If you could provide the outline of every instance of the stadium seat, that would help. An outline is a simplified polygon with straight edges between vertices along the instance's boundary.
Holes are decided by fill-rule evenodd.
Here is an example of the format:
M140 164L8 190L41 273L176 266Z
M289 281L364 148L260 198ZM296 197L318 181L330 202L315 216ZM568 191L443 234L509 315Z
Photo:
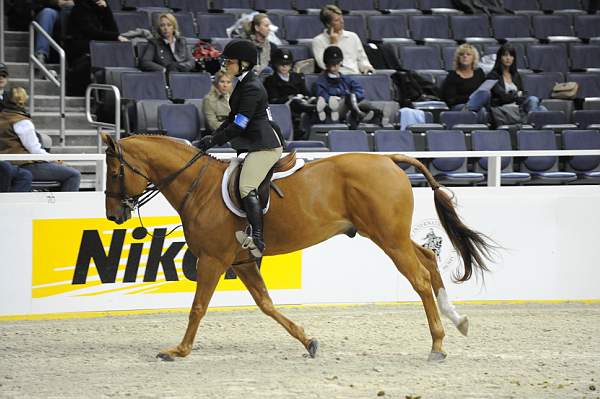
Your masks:
M161 100L146 99L142 100L135 101L136 117L136 123L132 130L136 132L151 132L159 131L160 127L158 119L158 108L162 105L167 104L171 104L171 101L167 100Z
M232 14L210 14L196 13L196 19L198 31L198 37L206 40L214 38L226 38L228 37L226 29L234 25L236 21L236 16Z
M134 100L149 99L167 99L165 75L161 72L126 72L121 75L122 98Z
M600 72L600 45L570 45L571 69L574 70L586 70Z
M374 132L374 145L375 151L388 152L412 152L416 151L413 134L409 131L391 130L378 130ZM401 163L399 165L407 175L410 181L414 184L427 182L425 176L421 173L416 172L415 167L409 164Z
M555 14L585 14L585 12L582 8L579 0L539 0L541 9L546 12L551 12Z
M573 112L573 122L581 129L600 129L600 110L578 110Z
M461 157L456 158L436 158L432 159L429 165L429 169L438 181L447 184L455 184L470 185L482 182L485 178L483 173L477 172L467 172L467 158ZM458 130L430 130L426 132L427 145L430 151L467 151L464 133Z
M561 131L567 129L573 129L577 128L577 126L568 122L568 118L563 111L535 111L533 112L529 112L528 117L528 123L532 125L536 129L551 129L557 131Z
M174 15L178 23L179 29L181 36L188 38L195 38L197 35L194 23L193 16L189 13L186 12L182 13L175 13Z
M503 0L504 7L515 12L515 14L522 15L540 15L544 13L540 8L537 0Z
M578 15L574 16L574 27L575 33L579 38L585 39L600 38L600 15L596 14L597 15Z
M464 132L469 132L473 130L487 129L487 125L479 123L477 114L473 112L469 111L445 111L440 114L440 119L445 128L449 130L460 130Z
M185 139L191 142L198 138L200 129L200 125L197 111L195 106L191 104L164 104L158 107L159 121L159 125L161 129L165 130L168 136Z
M442 47L442 56L444 69L447 71L451 71L454 70L454 58L457 47L455 46L445 46L447 47Z
M402 46L398 48L400 61L403 68L407 70L443 70L442 61L440 55L440 48L433 46Z
M564 78L563 73L553 72L544 73L526 74L522 75L523 85L526 92L530 95L532 95L542 99L550 98L551 93L555 83L560 83L564 82Z
M363 43L366 43L368 39L368 35L366 27L365 20L362 15L345 15L344 18L344 29L356 33Z
M332 152L368 152L370 149L367 134L364 130L331 130L328 135L329 148L330 148Z
M374 10L376 5L374 0L337 0L338 7L344 11L359 10Z
M585 73L567 73L567 81L572 81L578 83L579 87L577 94L577 98L587 98L600 97L600 73L594 73L589 72Z
M382 15L376 16L372 15L367 17L367 21L370 33L370 39L376 41L380 41L386 38L408 38L408 23L405 15Z
M574 108L574 103L572 100L554 99L545 99L541 101L541 105L545 107L550 111L559 111L563 112L566 117L567 123L572 123L572 116Z
M565 46L558 44L553 44L539 45L535 44L527 46L527 56L530 68L535 71L548 72L560 72L564 73L568 71L568 58Z
M463 13L459 11L454 7L452 0L420 0L419 3L422 10L430 12L434 14L438 13L449 14L459 14Z
M319 9L323 6L323 2L319 0L294 0L294 5L297 10Z
M150 21L146 13L140 12L114 12L113 15L119 31L121 33L123 33L140 28L151 30Z
M493 15L491 18L491 22L493 29L495 38L499 40L506 40L510 42L537 42L537 39L533 38L531 33L529 17L524 15Z
M177 99L197 99L204 98L208 93L212 84L211 76L207 73L195 73L173 72L169 74L169 83L172 98Z
M108 67L124 67L137 69L134 49L131 42L105 41L90 41L90 58L92 70Z
M285 48L289 50L292 54L293 58L295 62L302 60L313 58L312 51L310 47L302 45L287 45L283 44L277 47L281 48Z
M508 151L512 150L510 133L505 130L476 130L471 133L471 142L473 151ZM501 184L521 184L531 180L531 175L526 172L515 172L513 166L513 157L501 157ZM487 174L488 168L488 157L483 157L476 160L475 165L475 171L481 172Z
M498 43L495 39L491 37L489 21L487 15L452 15L450 18L450 23L453 34L452 37L458 41L465 41L471 43Z
M325 146L325 144L321 141L300 140L296 141L291 140L286 143L286 151L290 152L295 149L298 152L330 152L329 148Z
M371 75L349 75L353 78L357 80L360 85L364 88L365 93L365 97L367 100L380 101L393 101L392 92L392 82L390 76L383 74L373 74Z
M287 104L269 104L269 107L272 119L276 122L281 129L281 132L285 140L293 140L293 127L291 110Z
M285 33L285 39L294 41L300 39L310 39L323 32L323 26L318 15L283 15L283 22Z
M567 170L576 173L579 180L588 183L596 184L600 183L600 156L575 156L570 158L567 163ZM600 131L596 130L576 130L578 131L565 130L562 134L563 149L567 150L600 149Z
M203 0L202 1L194 0L168 0L168 4L170 8L178 10L193 12L208 12L208 2Z
M434 123L434 118L432 112L424 111L425 119L425 123L410 125L406 127L413 133L419 133L423 134L427 131L432 130L443 130L444 126L439 123Z
M549 183L554 184L561 183L565 184L577 180L576 173L559 171L558 166L558 156L532 156L530 157L524 157L521 166L521 171L531 173L533 180L543 183ZM517 146L519 150L558 150L555 135L552 130L521 130L517 132Z
M122 2L123 6L127 8L154 7L165 7L165 3L164 0L122 0Z
M412 13L416 12L421 13L418 9L419 7L416 0L378 0L378 9L382 10L405 11L408 13Z
M445 15L411 15L409 17L410 37L415 40L436 39L445 39L444 42L455 42L450 39L448 17Z
M293 9L293 0L255 0L254 7L257 10L263 11L267 11L270 13L276 10L286 10L295 12Z
M574 36L571 24L570 17L566 15L536 15L532 17L532 23L534 36L539 39L544 39L546 40L564 42L579 41L579 39Z

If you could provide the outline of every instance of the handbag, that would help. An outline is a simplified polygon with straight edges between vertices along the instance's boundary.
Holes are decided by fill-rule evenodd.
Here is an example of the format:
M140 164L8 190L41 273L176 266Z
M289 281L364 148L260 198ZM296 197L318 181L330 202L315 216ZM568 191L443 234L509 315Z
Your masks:
M579 86L577 82L567 82L563 83L556 83L552 89L551 98L556 99L564 99L568 100L575 99Z
M520 111L520 107L515 104L506 104L504 105L490 108L491 118L494 128L504 125L519 125L523 124L523 116Z

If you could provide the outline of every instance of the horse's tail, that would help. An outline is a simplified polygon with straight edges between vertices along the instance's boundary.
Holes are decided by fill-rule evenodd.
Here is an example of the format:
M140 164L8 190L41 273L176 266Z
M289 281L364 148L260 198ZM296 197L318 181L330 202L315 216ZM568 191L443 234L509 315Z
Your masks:
M459 217L453 203L453 197L449 196L445 190L440 189L444 187L437 182L431 173L421 162L414 158L399 154L388 155L395 162L407 163L417 168L425 177L434 192L434 201L438 217L444 229L448 235L454 247L459 253L462 259L464 267L464 272L462 276L457 273L453 276L455 281L460 282L464 282L470 279L474 271L482 273L489 270L485 264L484 259L491 260L493 251L497 248L489 237L466 226Z

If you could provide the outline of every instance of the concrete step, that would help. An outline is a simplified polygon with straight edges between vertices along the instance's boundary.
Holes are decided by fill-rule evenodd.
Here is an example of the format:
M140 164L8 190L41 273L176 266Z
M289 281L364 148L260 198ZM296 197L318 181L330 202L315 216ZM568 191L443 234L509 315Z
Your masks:
M11 79L18 79L16 78L25 79L29 79L29 62L6 62L9 72ZM47 67L54 70L58 72L60 68L58 64L46 64Z
M47 111L59 111L59 96L47 95L35 95L34 108L36 112ZM85 112L85 97L65 97L65 106L67 112Z
M60 91L58 87L48 80L36 79L34 81L35 95L59 95ZM15 87L19 86L25 88L29 94L31 91L29 85L29 79L21 78L16 79L10 79L10 83L11 87Z
M54 154L94 154L98 153L95 145L70 145L65 147L57 146L53 146L50 152ZM103 149L104 152L104 146Z
M51 129L56 130L60 129L60 119L57 112L39 112L36 110L32 115L33 121L37 129ZM91 126L86 119L85 112L68 112L66 116L66 129L90 129Z
M14 43L16 47L29 47L29 32L11 31L4 31L5 46L11 46L13 45L8 43Z
M67 149L73 147L85 147L96 148L97 144L97 131L94 129L85 128L87 129L69 129L65 131L65 146L60 146L60 133L58 129L38 129L41 133L45 133L51 137L53 144L53 149L58 148Z
M29 46L13 46L5 45L5 62L27 62L29 53Z

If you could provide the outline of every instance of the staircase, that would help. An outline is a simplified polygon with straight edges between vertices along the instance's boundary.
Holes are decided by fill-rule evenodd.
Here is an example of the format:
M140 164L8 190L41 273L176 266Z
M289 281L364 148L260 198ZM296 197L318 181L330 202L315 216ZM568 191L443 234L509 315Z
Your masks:
M52 154L69 153L97 153L97 131L87 121L85 115L85 97L65 97L66 117L65 144L61 146L60 139L60 126L59 109L60 91L54 84L47 80L41 79L35 79L34 106L35 112L31 115L37 130L50 136L53 144L51 150ZM5 62L9 70L9 87L22 86L30 93L29 82L29 32L5 31ZM81 190L93 190L95 186L95 162L68 162L69 166L76 168L82 173ZM50 69L59 70L59 65L46 64Z

